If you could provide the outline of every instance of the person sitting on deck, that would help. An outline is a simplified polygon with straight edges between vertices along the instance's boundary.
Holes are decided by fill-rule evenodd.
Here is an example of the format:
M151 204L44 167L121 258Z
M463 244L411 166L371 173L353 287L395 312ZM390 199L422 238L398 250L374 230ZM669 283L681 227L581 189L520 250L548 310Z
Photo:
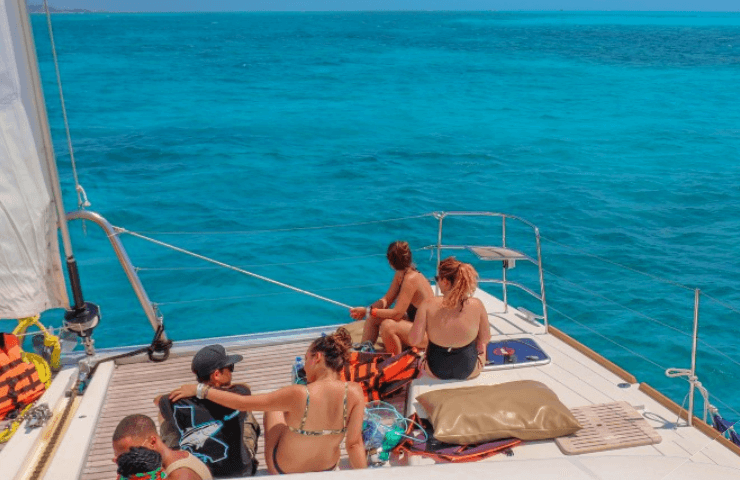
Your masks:
M212 480L212 476L208 468L198 459L189 452L172 450L166 446L157 432L154 422L147 415L135 414L126 417L120 421L113 434L112 440L114 455L113 462L118 464L118 459L135 447L143 447L159 454L167 479L174 480Z
M390 244L387 250L387 259L395 273L389 289L383 297L367 307L355 307L350 310L350 316L356 320L366 319L363 332L362 342L376 343L379 332L388 352L395 354L401 353L404 345L410 345L408 336L417 313L417 309L422 302L434 296L431 286L425 277L416 268L412 261L412 254L408 243L404 241L395 241ZM426 335L419 345L423 348L425 343Z
M160 480L166 478L166 474L162 466L162 458L159 453L144 447L131 447L129 451L118 456L116 461L119 480Z
M167 447L190 451L206 464L214 476L221 477L254 475L257 469L256 453L260 427L251 412L231 409L205 399L192 398L173 403L165 394L154 399L160 410L161 436ZM232 392L239 395L251 395L250 387L243 384L232 384L232 376L235 364L244 358L240 355L228 355L222 345L209 345L198 351L192 359L191 369L200 383L211 388Z
M326 471L336 469L340 458L340 445L344 437L350 464L354 469L367 467L362 435L362 428L365 403L361 386L356 383L339 381L339 374L348 360L351 338L346 329L340 328L336 333L316 339L308 347L305 357L305 368L308 385L289 385L271 393L249 396L244 396L208 387L203 384L182 386L171 393L169 398L174 402L196 395L227 407L243 410L264 410L265 454L268 471L273 474Z
M421 305L409 336L412 345L418 346L424 344L424 333L428 334L428 343L424 360L427 370L434 376L440 379L466 379L478 376L484 364L485 349L491 337L487 311L480 300L472 297L477 287L478 275L472 265L458 261L452 256L439 263L438 274L435 279L443 296L429 299Z

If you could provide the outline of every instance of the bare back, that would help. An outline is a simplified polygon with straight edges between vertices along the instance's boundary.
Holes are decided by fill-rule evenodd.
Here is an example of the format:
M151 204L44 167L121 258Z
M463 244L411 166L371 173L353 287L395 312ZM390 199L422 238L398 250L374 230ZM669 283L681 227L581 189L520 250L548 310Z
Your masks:
M359 384L349 383L347 388L345 382L335 380L311 383L306 390L303 386L288 387L295 390L294 394L295 400L290 409L284 412L286 424L293 429L287 429L279 438L276 455L282 469L288 472L305 472L327 470L338 463L340 456L340 445L345 437L345 433L339 433L346 427L346 436L361 435L362 419L364 412L364 398ZM345 387L347 400L346 419L344 413ZM295 429L313 433L305 434L297 433ZM333 431L338 433L315 434L324 431ZM305 415L305 423L301 424ZM308 407L306 399L308 393Z
M443 297L435 297L423 305L423 309L425 313L426 325L426 331L430 341L440 346L456 348L468 345L477 338L482 338L490 335L487 313L481 301L476 298L469 298L464 303L462 309L458 308L450 309L442 306Z

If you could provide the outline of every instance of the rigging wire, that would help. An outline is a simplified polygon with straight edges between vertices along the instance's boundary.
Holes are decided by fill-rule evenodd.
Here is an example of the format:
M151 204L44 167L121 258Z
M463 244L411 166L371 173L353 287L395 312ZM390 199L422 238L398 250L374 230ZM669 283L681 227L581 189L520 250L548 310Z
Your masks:
M695 288L670 280L645 272L633 268L605 258L562 243L545 236L540 237L563 247L602 261L648 277L660 282L668 284L691 291L695 291Z
M577 288L625 309L635 314L679 333L690 338L693 335L676 327L669 325L641 312L626 306L616 301L587 288L581 286L550 271L543 269L543 271Z
M708 294L703 291L700 291L700 294L715 302L724 307L732 311L732 312L740 314L740 309L738 309Z
M650 363L664 371L668 368L659 364L639 353L632 350L605 336L594 329L578 321L559 310L555 308L548 304L548 309L556 312L595 334L605 340L625 350L633 355L642 359L649 363Z
M360 226L384 223L399 221L422 218L433 216L433 212L412 216L370 221L341 224L334 224L317 226L286 228L257 230L229 231L139 231L138 233L144 235L243 235L248 235L268 233L314 230Z
M326 263L331 262L374 257L386 257L386 253L379 253L375 254L371 254L354 256L338 257L322 260L322 259L293 262L272 263L262 264L241 265L240 268L249 268L275 266L287 266L307 264ZM213 270L223 268L215 266L216 267L135 267L137 271L167 271L190 270ZM424 248L419 248L411 251L416 252L424 250Z
M658 320L648 315L621 304L618 302L602 295L596 292L581 286L562 277L547 270L543 269L543 271L573 286L612 303L635 314L672 330L676 331L689 338L693 337L693 335ZM699 338L698 342L730 362L740 367L740 363L716 347L705 341ZM549 304L547 308L551 308Z
M158 306L184 304L206 302L215 301L236 300L284 295L287 294L284 292L274 292L268 293L226 297L221 297L189 300L165 302L155 302L154 304ZM349 289L370 287L383 285L387 285L387 283L374 283L372 284L356 285L352 286L332 288L318 290L319 292L330 291L345 290Z
M64 97L61 77L55 45L50 12L48 5L48 1L44 0L44 7L46 15L54 66L56 74L63 118L72 167L73 175L78 202L78 208L82 210L86 207L91 206L84 189L79 182L68 120Z
M126 233L133 236L173 250L223 267L264 281L270 283L307 295L344 308L351 308L351 306L305 290L269 278L240 268L181 248L146 236L136 232L129 231L120 227L113 227L117 234Z

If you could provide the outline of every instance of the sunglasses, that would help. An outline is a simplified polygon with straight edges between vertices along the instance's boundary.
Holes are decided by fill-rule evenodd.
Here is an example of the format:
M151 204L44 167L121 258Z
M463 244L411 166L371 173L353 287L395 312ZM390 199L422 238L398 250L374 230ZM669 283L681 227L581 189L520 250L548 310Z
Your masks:
M228 365L222 368L223 371L223 369L227 369L232 372L233 372L235 367L234 364L230 364L232 365Z

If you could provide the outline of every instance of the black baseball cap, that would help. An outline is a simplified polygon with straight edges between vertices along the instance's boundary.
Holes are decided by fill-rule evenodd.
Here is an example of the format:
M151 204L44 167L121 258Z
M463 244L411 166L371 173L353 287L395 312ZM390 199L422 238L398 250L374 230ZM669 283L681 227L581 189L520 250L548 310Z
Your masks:
M222 345L216 344L207 346L198 351L193 358L191 366L191 370L200 378L208 377L211 373L243 360L243 356L236 354L228 355Z

